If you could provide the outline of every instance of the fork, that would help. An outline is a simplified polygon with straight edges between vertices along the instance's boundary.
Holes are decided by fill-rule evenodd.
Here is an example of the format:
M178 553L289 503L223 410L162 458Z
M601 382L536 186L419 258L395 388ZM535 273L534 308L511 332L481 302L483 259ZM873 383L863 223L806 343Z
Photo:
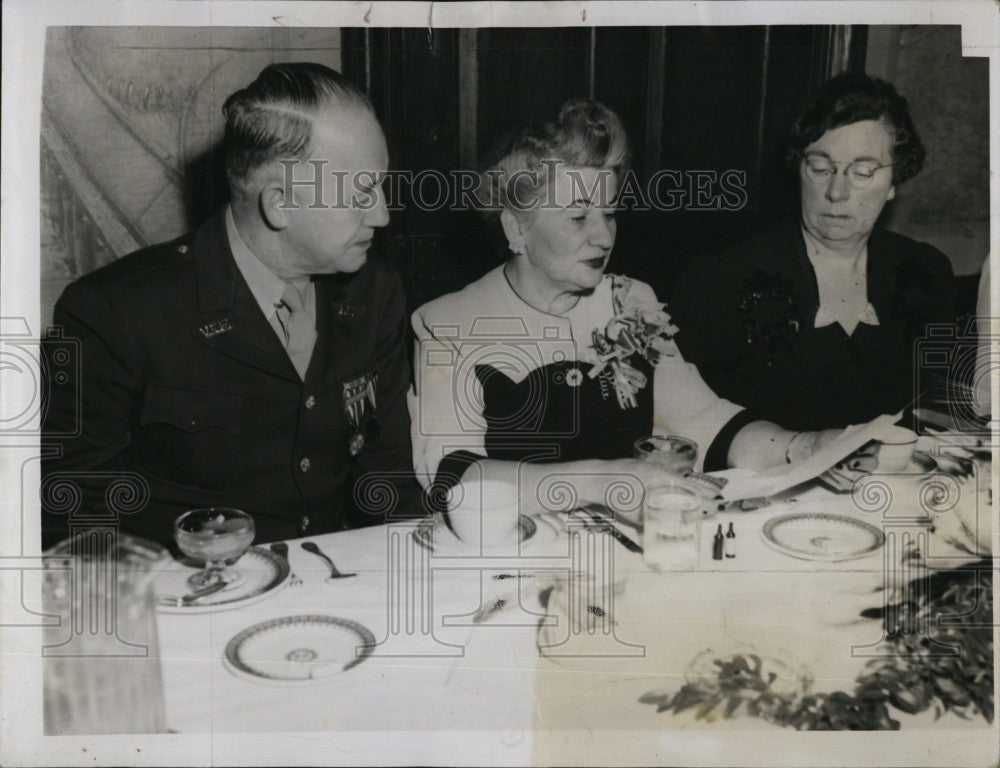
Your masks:
M178 607L183 607L191 605L203 598L211 595L224 589L228 584L221 580L214 583L191 592L182 596L164 595L157 598L157 604L161 606Z
M644 548L620 531L613 521L606 518L592 511L586 512L597 527L597 530L607 530L613 537L617 541L629 551L642 554Z
M288 551L288 545L284 542L271 543L270 547L271 551L288 562L290 567L290 563ZM299 577L294 572L290 572L289 579L289 586L293 587L303 583L303 580Z
M310 541L305 541L300 544L303 549L316 555L324 560L330 568L331 574L326 580L328 582L337 579L352 577L358 575L355 573L341 573L337 568L333 561L324 553L323 553L315 543Z

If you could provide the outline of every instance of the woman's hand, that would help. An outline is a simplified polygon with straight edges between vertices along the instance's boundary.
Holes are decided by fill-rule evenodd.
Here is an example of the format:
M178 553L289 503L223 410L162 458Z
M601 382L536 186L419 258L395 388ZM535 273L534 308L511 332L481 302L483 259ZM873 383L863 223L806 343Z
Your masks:
M808 458L829 444L837 440L842 434L844 430L840 429L827 429L829 430L798 432L791 437L785 453L785 463L795 463Z

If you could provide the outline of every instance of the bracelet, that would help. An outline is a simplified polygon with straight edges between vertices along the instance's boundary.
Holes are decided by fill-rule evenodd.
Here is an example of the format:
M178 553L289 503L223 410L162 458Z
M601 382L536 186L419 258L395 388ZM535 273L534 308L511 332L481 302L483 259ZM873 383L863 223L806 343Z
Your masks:
M800 431L793 434L788 443L786 447L785 458L786 464L792 464L791 450L792 446L796 439L803 435L804 433Z

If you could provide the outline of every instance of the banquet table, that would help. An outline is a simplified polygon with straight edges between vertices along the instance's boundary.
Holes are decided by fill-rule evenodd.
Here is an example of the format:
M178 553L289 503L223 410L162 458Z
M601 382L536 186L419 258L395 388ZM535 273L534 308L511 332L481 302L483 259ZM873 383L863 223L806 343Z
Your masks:
M926 538L926 522L860 504L856 495L835 493L815 482L796 488L754 512L730 508L703 522L698 567L691 571L655 571L603 529L583 523L580 515L538 516L530 539L498 548L463 548L441 527L434 528L433 551L425 546L428 522L412 521L309 537L354 577L326 582L327 566L295 541L288 542L292 578L264 600L226 610L158 615L168 728L178 733L281 732L366 732L370 734L465 732L490 734L490 762L518 764L660 763L672 755L671 740L791 732L748 714L698 716L698 710L660 711L655 702L712 670L715 659L739 654L761 658L766 669L778 671L775 686L820 692L849 691L869 660L888 651L878 611L889 587L931 572L904 555L912 542L923 542L927 564L949 569L976 558ZM234 674L222 661L228 641L253 624L299 615L333 616L365 626L376 640L370 656L345 671L308 681L277 683ZM868 523L885 532L885 544L867 555L838 563L792 558L767 543L761 532L767 520L790 513L838 514ZM904 733L939 732L957 740L995 739L995 728L981 716L964 719L946 711L938 720L932 710L913 715L891 710ZM725 531L733 522L736 557L712 560L712 538L719 523ZM639 543L642 534L620 523L620 530Z

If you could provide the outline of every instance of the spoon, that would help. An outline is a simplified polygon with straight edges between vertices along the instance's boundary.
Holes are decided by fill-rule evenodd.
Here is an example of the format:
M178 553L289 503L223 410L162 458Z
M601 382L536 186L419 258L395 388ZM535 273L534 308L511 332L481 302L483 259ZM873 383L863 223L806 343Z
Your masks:
M341 573L337 568L334 563L327 555L323 553L315 543L310 541L305 541L300 545L303 549L316 555L324 560L330 568L331 574L326 580L328 582L338 579L352 577L358 575L355 573Z

